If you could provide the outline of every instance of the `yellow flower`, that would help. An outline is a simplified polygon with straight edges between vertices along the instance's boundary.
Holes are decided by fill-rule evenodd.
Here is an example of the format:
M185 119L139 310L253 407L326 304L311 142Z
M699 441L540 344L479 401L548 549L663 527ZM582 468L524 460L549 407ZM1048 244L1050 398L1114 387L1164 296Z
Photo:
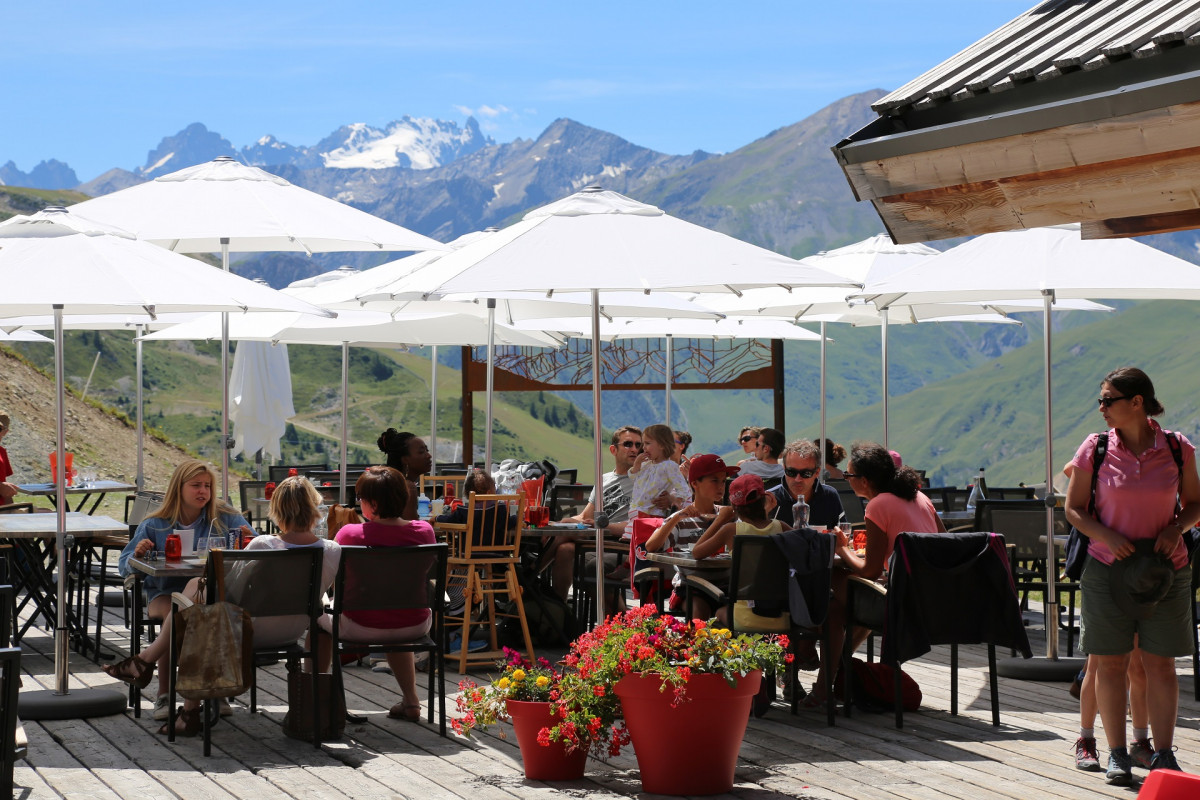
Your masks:
M544 675L540 675L536 680L536 684L538 688L545 688L550 682L548 677Z
M518 682L523 681L526 676L525 671L521 669L517 669L513 671L512 676L513 681Z
M727 658L731 658L733 655L733 651L730 649L725 649L723 653L723 657Z
M511 684L510 680L506 677L501 677L497 683L498 688L503 689L508 689Z

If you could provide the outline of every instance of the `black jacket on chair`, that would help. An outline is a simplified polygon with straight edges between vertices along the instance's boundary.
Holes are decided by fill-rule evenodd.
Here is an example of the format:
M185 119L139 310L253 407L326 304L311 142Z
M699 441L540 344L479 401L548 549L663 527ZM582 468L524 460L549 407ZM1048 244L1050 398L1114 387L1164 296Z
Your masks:
M793 623L801 627L815 627L824 623L828 612L830 588L830 570L832 562L834 537L808 528L771 534L772 539L788 562L791 577L787 601Z
M881 660L893 665L927 654L933 645L987 643L1018 650L1028 659L1032 654L1019 609L1019 602L1009 568L1003 537L999 533L974 533L946 534L902 533L897 537L891 563L888 588L887 621L881 649Z

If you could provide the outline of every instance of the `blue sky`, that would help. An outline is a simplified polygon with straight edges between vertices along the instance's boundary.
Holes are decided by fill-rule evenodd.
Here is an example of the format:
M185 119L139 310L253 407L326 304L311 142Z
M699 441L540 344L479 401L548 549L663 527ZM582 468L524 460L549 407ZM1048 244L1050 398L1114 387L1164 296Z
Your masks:
M322 2L255 0L150 4L113 1L26 3L6 8L0 35L0 68L7 79L1 99L0 164L11 159L25 172L47 157L64 160L86 181L114 166L139 167L161 139L198 120L240 147L268 133L295 145L311 145L343 123L360 122L380 126L405 114L461 121L471 112L497 142L534 137L557 117L568 117L662 152L729 151L802 118L842 96L874 88L894 89L1034 5L1035 0L866 0L723 3L711 2L498 3Z

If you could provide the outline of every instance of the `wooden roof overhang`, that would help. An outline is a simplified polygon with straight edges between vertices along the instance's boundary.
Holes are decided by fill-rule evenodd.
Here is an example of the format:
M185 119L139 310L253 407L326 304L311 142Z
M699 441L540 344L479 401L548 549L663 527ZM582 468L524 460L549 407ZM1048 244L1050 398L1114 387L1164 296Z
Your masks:
M1134 236L1200 227L1200 49L1194 32L1176 37L1176 46L1090 68L1033 77L1040 65L1024 71L1026 82L1014 81L1011 68L1002 83L975 94L987 81L972 81L960 64L958 83L944 79L951 60L873 105L882 116L832 148L858 200L870 200L895 242L906 243L1081 221L1084 238ZM1020 18L972 48L1000 39L1012 45ZM1028 21L1017 38L1026 43L1033 36ZM979 59L970 47L955 59ZM944 80L939 91L929 91L939 77ZM1077 9L1079 2L1053 4Z

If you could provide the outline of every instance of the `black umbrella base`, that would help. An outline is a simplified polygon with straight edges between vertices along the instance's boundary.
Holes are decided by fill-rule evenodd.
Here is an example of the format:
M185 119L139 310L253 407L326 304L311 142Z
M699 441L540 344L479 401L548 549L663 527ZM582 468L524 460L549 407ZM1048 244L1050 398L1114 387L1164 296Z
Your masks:
M51 690L20 692L18 703L18 716L23 720L50 720L79 719L120 714L124 712L128 705L127 693L110 690L81 688L72 690L66 694L60 695Z
M1044 657L1035 657L1030 659L1018 658L997 659L997 674L1004 677L1020 680L1028 680L1052 682L1071 682L1086 663L1085 658L1067 658L1051 659Z

